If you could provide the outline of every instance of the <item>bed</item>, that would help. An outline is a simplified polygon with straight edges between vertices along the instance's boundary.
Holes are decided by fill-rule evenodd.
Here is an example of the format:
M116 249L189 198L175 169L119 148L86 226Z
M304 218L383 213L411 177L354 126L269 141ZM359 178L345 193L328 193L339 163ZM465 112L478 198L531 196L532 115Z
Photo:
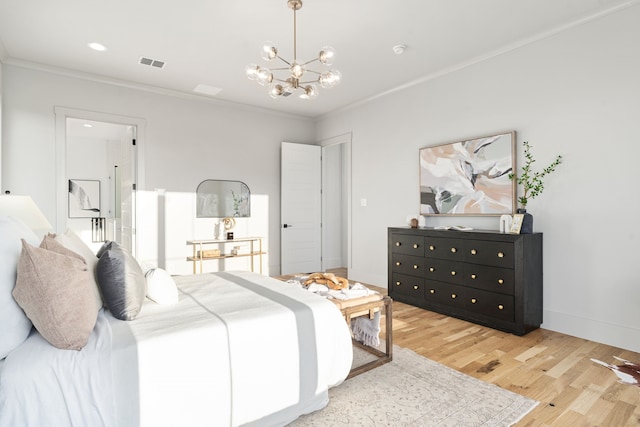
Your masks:
M338 308L324 298L272 278L249 272L223 272L174 277L178 291L178 304L162 305L146 299L134 321L117 320L106 308L99 309L96 322L85 346L79 351L58 349L50 345L33 327L25 341L11 351L0 364L0 426L30 425L83 426L229 426L252 425L269 426L286 425L301 415L323 408L328 402L328 389L341 383L348 375L352 360L351 334Z

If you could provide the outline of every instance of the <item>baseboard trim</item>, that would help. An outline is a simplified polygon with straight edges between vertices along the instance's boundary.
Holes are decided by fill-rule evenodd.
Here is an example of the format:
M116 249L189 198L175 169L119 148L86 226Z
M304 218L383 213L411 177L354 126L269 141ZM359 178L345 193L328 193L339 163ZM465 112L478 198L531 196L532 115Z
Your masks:
M565 334L574 336L636 352L640 352L640 329L613 324L595 320L573 315L549 310L544 310L542 328Z

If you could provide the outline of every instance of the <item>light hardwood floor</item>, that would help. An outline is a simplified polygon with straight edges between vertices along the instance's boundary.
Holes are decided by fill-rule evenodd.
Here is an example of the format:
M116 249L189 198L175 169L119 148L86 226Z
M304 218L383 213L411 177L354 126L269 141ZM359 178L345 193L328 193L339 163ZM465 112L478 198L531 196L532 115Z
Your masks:
M615 373L589 360L593 358L615 364L614 356L640 363L640 354L591 341L543 329L535 330L522 337L502 332L398 302L393 302L393 330L394 344L411 349L428 358L474 377L539 401L539 405L516 425L521 426L602 426L611 427L640 425L640 388L618 383ZM341 277L348 277L344 269L330 270ZM373 287L386 294L386 283Z

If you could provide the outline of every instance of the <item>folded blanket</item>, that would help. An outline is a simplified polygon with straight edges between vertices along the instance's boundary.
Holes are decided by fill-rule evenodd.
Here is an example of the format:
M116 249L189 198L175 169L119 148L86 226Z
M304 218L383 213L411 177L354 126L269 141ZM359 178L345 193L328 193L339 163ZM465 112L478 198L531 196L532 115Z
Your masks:
M351 326L354 339L370 347L378 347L380 344L379 333L380 335L380 311L376 311L372 320L365 316L356 317L352 322Z
M346 300L366 296L378 293L357 282L352 284L347 289L334 290L325 285L316 283L304 284L308 277L307 275L300 275L286 281L287 283L294 284L329 299ZM378 310L371 319L365 316L358 317L351 320L351 327L353 336L355 340L371 347L378 347L380 344L379 333L380 335L380 313Z

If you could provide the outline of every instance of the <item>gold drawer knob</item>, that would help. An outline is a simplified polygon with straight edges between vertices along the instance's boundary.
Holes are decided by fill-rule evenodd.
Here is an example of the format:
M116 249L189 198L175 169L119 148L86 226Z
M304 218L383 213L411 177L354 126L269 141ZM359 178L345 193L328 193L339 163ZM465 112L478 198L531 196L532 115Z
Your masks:
M477 253L478 252L474 249L471 249L470 253L473 255L476 255Z
M434 272L435 270L435 268L434 267L430 267L429 270L430 272Z
M451 275L454 276L456 275L456 271L451 271Z
M413 288L414 290L418 290L419 288L419 286L418 285L414 285Z
M453 299L457 298L457 295L455 294L451 294L451 298Z
M435 294L435 290L434 289L430 289L430 293L433 294Z
M395 285L396 283L396 286L400 286L401 284L401 282L400 281L396 281Z
M430 245L429 248L430 251L434 251L435 250L435 246L434 245Z
M497 255L499 258L503 258L504 257L504 253L502 252L498 252Z
M499 307L498 308L499 310L503 310L504 308L505 307L501 304L497 306Z
M450 249L452 253L456 253L457 252L457 248L453 247Z
M503 279L499 279L498 282L498 284L502 285L503 283L504 285L504 280Z
M473 304L477 303L477 299L473 298L471 300L472 305Z
M399 262L398 260L396 263L396 266L400 266L401 264L400 260Z
M397 242L394 244L398 247L401 246L401 242Z
M472 279L476 279L477 277L477 275L476 274L472 274L471 277Z
M413 267L416 271L419 267L419 266L414 264Z
M414 246L413 247L414 249L418 249L419 247L420 246L416 243L412 245Z

